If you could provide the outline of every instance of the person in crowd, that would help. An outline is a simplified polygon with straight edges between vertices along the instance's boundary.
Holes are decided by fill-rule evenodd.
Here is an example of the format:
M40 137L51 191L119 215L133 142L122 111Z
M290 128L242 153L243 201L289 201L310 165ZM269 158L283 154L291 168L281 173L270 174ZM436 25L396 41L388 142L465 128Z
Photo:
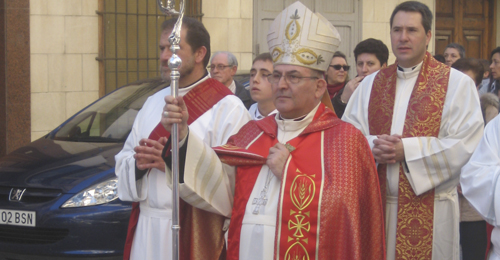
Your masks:
M252 67L250 71L250 76L249 87L250 93L252 100L258 102L251 105L249 112L253 120L259 120L269 115L277 113L273 100L272 89L271 83L269 82L269 78L273 71L273 65L272 58L270 53L264 53L257 56L253 61Z
M478 59L472 58L461 58L459 59L453 63L451 67L467 75L472 79L474 80L476 88L480 88L479 87L483 79L484 72L484 68L480 61Z
M214 53L210 60L210 66L208 67L210 71L210 76L223 84L231 90L231 92L241 99L247 109L255 102L251 99L249 91L241 84L233 79L237 71L238 66L238 62L236 58L233 53L225 51L219 51Z
M348 74L350 67L347 63L347 60L345 54L339 51L336 51L325 74L327 84L327 88L330 99L337 95L339 92L345 85L348 80Z
M444 56L440 54L436 54L435 56L434 54L434 58L438 61L442 63L445 63L446 62Z
M338 94L331 99L335 112L340 119L344 112L346 105L355 89L356 89L365 76L369 75L387 66L387 64L389 53L387 46L380 40L369 38L357 44L354 50L354 54L356 65L357 76L346 84L344 88L340 90Z
M490 68L489 70L490 63L488 60L484 59L480 59L479 62L483 65L484 75L483 73L483 78L481 83L478 87L478 90L479 96L489 92L487 92L490 80Z
M498 115L487 124L484 131L484 135L467 164L462 168L460 180L462 192L465 197L486 222L493 226L493 230L491 234L491 241L492 247L487 254L489 260L500 260L500 226L499 222L500 196L498 192L500 189L499 185L500 167L500 118ZM484 254L483 257L478 259L484 259Z
M460 184L458 187L460 215L460 243L462 255L462 260L471 260L485 258L487 241L486 227L486 223L479 214L469 203L462 194ZM460 71L471 77L475 82L478 88L483 79L484 68L479 60L472 58L461 58L453 63L451 67ZM483 106L491 107L491 103L487 105L481 97L480 101L484 124L486 124L485 115L486 110L483 110ZM498 97L497 100L497 104L494 108L498 115Z
M314 14L301 3L297 1L280 13L271 25L268 35L268 45L274 61L274 72L269 78L272 85L274 102L279 114L249 122L223 146L214 148L202 143L200 138L191 134L191 127L186 124L187 112L181 99L166 97L165 111L170 116L161 120L166 129L170 129L172 123L178 123L182 143L184 171L181 175L180 192L183 199L192 204L231 218L228 243L228 259L338 259L343 260L384 259L384 231L382 205L374 161L365 137L351 125L343 122L320 102L327 88L324 74L329 65L325 60L329 61L340 42L340 35L327 19L319 14ZM295 50L306 49L311 56L300 56ZM299 24L309 24L309 27L298 27ZM170 164L170 158L165 157L166 164ZM315 41L320 36L324 41Z
M490 77L490 81L487 90L488 93L492 93L498 96L499 85L500 75L500 47L498 47L493 50L492 51L490 55L491 59L491 63L489 67L491 76Z
M465 48L461 45L457 43L449 43L445 48L444 54L445 62L446 65L450 66L457 60L461 58L465 58L466 57L465 52Z
M459 259L459 220L457 186L461 168L468 160L482 135L483 125L479 101L473 80L468 76L437 61L426 50L431 39L432 13L426 4L415 1L399 3L392 13L390 20L390 33L392 50L396 57L396 63L366 77L353 94L347 106L342 119L360 129L367 138L377 163L386 216L387 259Z
M132 128L122 150L115 156L118 195L122 201L134 201L124 252L124 259L172 259L172 191L167 185L164 162L161 156L161 152L170 134L160 123L163 108L165 104L164 97L171 94L170 86L148 98L144 105L137 115ZM177 54L181 59L178 95L185 103L191 115L189 121L192 136L197 135L210 145L221 145L243 125L251 119L248 112L241 101L225 86L216 80L210 78L206 69L209 61L210 47L210 36L202 23L192 18L184 17ZM225 219L218 215L181 203L183 211L181 211L181 246L180 251L182 259L209 259L216 260L225 253L224 248L223 226ZM170 48L169 37L177 19L166 20L162 25L162 33L159 41L160 51L161 77L170 82L170 72L168 61L172 54ZM201 255L197 251L205 248L210 248Z

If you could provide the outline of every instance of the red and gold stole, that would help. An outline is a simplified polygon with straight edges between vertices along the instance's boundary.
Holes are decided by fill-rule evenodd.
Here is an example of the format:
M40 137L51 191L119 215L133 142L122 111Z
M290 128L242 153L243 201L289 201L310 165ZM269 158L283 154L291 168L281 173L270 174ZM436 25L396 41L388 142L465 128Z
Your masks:
M339 165L346 159L337 156L326 163L325 155L329 150L342 148L356 150L363 146L368 149L366 139L359 133L359 143L351 141L352 133L344 129L350 127L358 132L360 131L338 119L332 111L320 105L312 123L297 137L287 143L296 149L291 152L289 163L285 166L278 207L275 246L275 259L333 259L360 259L360 248L371 254L372 259L382 259L384 254L383 245L383 222L378 189L373 189L372 199L365 207L378 207L380 215L365 219L367 223L356 225L361 216L357 210L361 208L357 199L362 197L343 183L352 176L351 183L361 182L369 179L370 174L349 168L339 167L334 170L331 165ZM227 259L238 260L242 222L247 204L257 178L271 147L277 143L277 125L274 118L266 117L265 119L250 122L242 128L238 134L230 138L225 146L214 148L222 162L237 166L236 185L229 235ZM351 229L362 230L371 234L363 237L351 234L358 233ZM344 203L347 198L355 198L348 211ZM328 143L324 140L337 140L338 147L332 148L333 144ZM349 139L350 147L344 147L344 137ZM321 192L326 184L329 189L329 195ZM331 196L336 198L325 203L322 199ZM332 230L339 234L327 234L326 230ZM371 153L367 152L368 160L373 160ZM373 239L375 233L381 234L378 239ZM367 244L371 248L362 248ZM341 186L333 189L332 185ZM336 190L333 196L331 190ZM363 196L364 203L367 196ZM369 242L364 241L365 237Z
M309 135L300 135L294 139L290 140L289 144L298 149L291 153L291 157L285 167L279 201L278 220L276 234L276 259L316 259L316 255L319 242L319 231L321 196L323 185L324 174L323 163L323 132Z
M434 189L419 196L415 194L405 174L403 166L400 162L399 175L398 213L396 251L396 259L432 259L432 250L434 210ZM439 133L442 113L449 81L450 68L436 60L427 52L420 72L410 97L402 137L432 136L437 137ZM375 77L370 98L368 110L368 118L370 135L390 134L394 107L397 77L397 63L379 71ZM387 164L379 164L378 169L384 207L387 193Z
M222 228L224 221L224 217L193 207L180 199L180 226L182 227L180 233L180 259L209 259L218 260L224 246L223 232ZM183 98L189 113L188 125L195 121L208 110L226 96L234 94L228 88L216 80L210 78L202 82L187 93ZM129 260L130 256L133 239L139 216L140 210L138 202L133 202L124 251L124 260ZM158 140L162 137L170 138L170 133L159 123L150 134L149 139Z

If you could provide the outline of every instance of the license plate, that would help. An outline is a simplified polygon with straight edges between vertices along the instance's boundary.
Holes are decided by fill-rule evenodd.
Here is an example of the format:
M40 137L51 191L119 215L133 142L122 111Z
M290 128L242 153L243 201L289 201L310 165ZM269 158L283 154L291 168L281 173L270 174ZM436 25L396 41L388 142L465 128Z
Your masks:
M26 226L30 226L35 227L36 219L36 212L32 211L7 210L1 209L0 210L0 224L9 225Z

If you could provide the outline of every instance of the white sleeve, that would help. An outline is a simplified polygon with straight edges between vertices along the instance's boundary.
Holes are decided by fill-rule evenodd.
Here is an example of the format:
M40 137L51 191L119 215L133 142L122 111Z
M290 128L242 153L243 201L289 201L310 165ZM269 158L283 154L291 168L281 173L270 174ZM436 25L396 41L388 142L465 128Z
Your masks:
M453 179L457 181L462 167L468 160L482 137L483 131L483 122L479 100L474 83L471 78L463 74L453 74L457 72L453 70L450 79L453 75L455 80L450 80L442 115L440 131L438 137L411 137L402 139L405 155L406 162L409 170L406 175L416 194L421 194Z
M189 126L190 133L187 142L187 149L185 166L184 171L184 183L179 185L179 191L180 195L185 201L194 206L202 209L229 217L232 209L235 180L235 167L229 166L221 163L218 157L211 147L219 146L227 143L228 139L239 131L241 127L251 120L250 115L239 98L233 95L225 97L214 106L211 110L198 119L196 123ZM167 174L171 176L171 170L166 168ZM171 178L167 177L170 186ZM200 127L204 125L207 127Z
M139 142L142 137L141 134L141 125L145 124L144 119L144 114L150 110L147 105L150 100L149 98L148 100L135 118L131 131L124 144L123 148L115 157L116 164L115 167L115 173L118 178L118 195L121 200L126 201L138 201L145 200L147 195L147 174L139 180L136 180L135 167L135 160L133 157L135 153L134 148L139 145Z
M500 117L498 116L486 126L484 135L469 161L462 169L460 181L463 194L467 199L488 223L498 227L500 224L497 220L497 216L500 216L500 185L499 181L500 171Z
M370 135L368 118L368 109L371 91L373 83L375 76L379 72L376 72L364 78L360 85L358 87L353 93L347 104L345 111L343 115L342 120L349 123L353 125L362 132L365 137L366 137L371 149L373 149L373 141L378 137Z
M198 208L225 216L230 217L233 203L234 183L236 168L222 163L211 147L204 142L196 134L190 134L187 140L187 148L184 172L184 183L179 184L179 194L182 199L192 205ZM168 187L172 187L171 169L166 167Z

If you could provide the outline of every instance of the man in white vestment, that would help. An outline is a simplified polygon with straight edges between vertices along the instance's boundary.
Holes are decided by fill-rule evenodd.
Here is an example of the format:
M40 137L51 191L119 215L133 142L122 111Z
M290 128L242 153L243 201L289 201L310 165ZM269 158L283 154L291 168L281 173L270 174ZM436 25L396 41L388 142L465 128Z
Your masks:
M190 204L231 218L228 242L227 260L274 259L333 259L342 260L385 259L382 205L374 161L365 138L359 130L337 118L333 111L320 102L326 90L324 75L333 54L340 43L340 35L331 23L318 13L313 13L300 2L295 2L278 15L272 24L268 36L268 45L274 61L274 72L267 78L272 85L274 101L278 114L249 122L223 146L214 148L202 143L200 138L192 134L192 127L186 124L187 112L181 100L166 96L165 112L169 115L161 120L167 131L173 123L179 123L179 131L184 169L180 174L179 189L181 197ZM167 156L164 161L169 164L170 160Z
M494 227L491 236L491 241L493 245L492 250L489 251L489 260L500 260L500 189L499 185L500 167L500 118L498 115L486 125L484 135L469 161L462 169L460 182L463 194L474 208L478 211L485 220Z
M130 134L125 143L122 151L116 155L116 174L118 178L118 192L120 200L138 202L139 206L134 208L132 213L124 256L125 259L158 259L172 259L172 235L171 226L172 204L172 190L168 187L164 169L165 164L161 158L161 152L170 134L159 124L162 116L162 110L165 104L164 97L171 94L170 86L149 97L137 115ZM185 17L182 26L180 44L177 54L181 59L179 86L179 96L192 103L197 113L191 113L197 115L190 124L192 134L196 135L209 145L220 145L225 143L229 137L238 131L250 118L248 112L240 100L218 81L210 78L206 69L210 54L210 37L204 26L197 20ZM170 70L168 66L168 61L172 55L168 38L177 19L169 19L162 24L162 32L159 44L160 50L161 76L166 80L170 80ZM217 259L222 252L224 245L223 240L209 241L216 256L212 258L206 255L204 259ZM188 257L182 257L188 252L184 250L181 254L182 259L200 259L192 251Z
M459 259L459 215L457 189L461 167L466 163L480 139L483 131L482 115L474 82L470 77L435 60L426 50L431 38L432 13L426 5L415 1L401 3L394 9L390 21L390 30L392 50L397 59L396 63L365 78L353 94L342 118L362 131L368 140L378 167L382 195L385 202L385 211L387 259Z

